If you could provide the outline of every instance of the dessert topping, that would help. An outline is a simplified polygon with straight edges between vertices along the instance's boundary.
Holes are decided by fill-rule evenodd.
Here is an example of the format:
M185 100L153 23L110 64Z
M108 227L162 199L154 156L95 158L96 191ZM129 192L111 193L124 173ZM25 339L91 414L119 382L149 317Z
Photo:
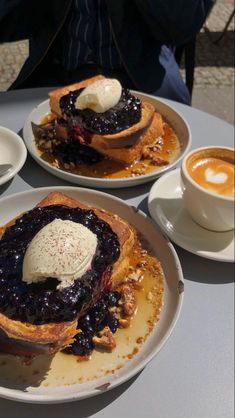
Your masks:
M97 236L86 227L79 223L68 220L55 219L44 227L34 236L27 249L24 257L23 266L23 276L22 280L28 284L44 281L48 278L55 278L60 282L57 286L58 291L71 285L79 278L91 267L91 263L95 253L97 245Z
M121 97L122 91L122 87L118 80L114 79L104 79L102 80L98 80L86 87L77 98L75 104L75 108L79 110L90 109L98 113L103 113L116 105L119 101Z

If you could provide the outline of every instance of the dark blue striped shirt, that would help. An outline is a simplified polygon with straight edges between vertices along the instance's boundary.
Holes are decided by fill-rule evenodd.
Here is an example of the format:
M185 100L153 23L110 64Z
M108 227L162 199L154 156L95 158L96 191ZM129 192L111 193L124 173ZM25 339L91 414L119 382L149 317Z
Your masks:
M65 30L63 42L63 51L62 55L63 67L68 70L74 70L83 64L93 63L104 68L113 69L118 69L123 67L113 39L110 21L106 4L104 0L74 0L72 4L68 25Z

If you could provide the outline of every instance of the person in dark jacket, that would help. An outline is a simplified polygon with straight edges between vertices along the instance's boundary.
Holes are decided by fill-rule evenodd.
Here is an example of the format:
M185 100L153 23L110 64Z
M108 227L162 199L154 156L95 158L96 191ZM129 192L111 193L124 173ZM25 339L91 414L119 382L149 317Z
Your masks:
M31 0L0 0L0 42L8 42L25 39L29 39L29 55L20 72L10 89L42 86L58 86L73 83L97 74L101 74L119 79L123 86L188 104L190 103L190 95L182 79L173 54L174 48L191 40L200 29L213 3L212 0L71 0L42 0L35 2Z

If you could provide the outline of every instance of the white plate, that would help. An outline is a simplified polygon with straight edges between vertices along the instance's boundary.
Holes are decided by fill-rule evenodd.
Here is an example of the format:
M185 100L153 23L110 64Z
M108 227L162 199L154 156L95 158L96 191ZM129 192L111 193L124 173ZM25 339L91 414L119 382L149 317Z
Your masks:
M0 177L0 185L4 184L16 175L20 170L24 164L27 156L27 151L23 141L21 137L14 132L4 127L0 126L0 164L11 164L13 167L4 175Z
M182 196L182 192L180 184L180 170L178 169L166 174L162 178L155 182L150 191L148 202L149 211L152 217L171 240L181 247L199 256L214 260L226 262L234 262L234 231L222 232L214 232L204 229L194 222L183 206Z
M108 390L113 388L129 379L140 371L159 351L165 343L170 335L176 323L179 316L183 300L183 278L180 263L172 245L159 231L153 221L142 212L133 207L128 206L125 202L117 198L104 193L82 188L72 187L50 187L48 188L40 188L6 197L0 200L1 223L4 224L20 213L30 209L51 191L60 191L74 198L76 198L90 205L103 208L119 215L130 223L143 234L144 238L150 243L154 253L161 262L165 275L164 306L161 313L160 320L155 327L138 354L135 355L132 360L127 361L124 366L113 374L85 383L50 388L34 387L18 387L13 384L6 384L0 376L0 396L10 399L27 402L44 403L56 403L76 400L96 395L102 393L98 388L102 385L103 390Z
M191 134L189 126L182 116L170 106L152 96L137 92L133 92L137 94L142 100L146 100L152 103L155 107L169 123L175 131L179 139L181 146L181 153L175 161L167 166L161 167L154 172L146 175L128 178L118 179L108 179L88 177L67 172L53 166L41 158L35 144L31 123L32 122L39 124L43 117L50 111L49 100L44 101L34 109L32 111L29 115L25 123L23 130L23 135L27 148L34 159L45 169L56 176L70 182L85 186L105 188L120 188L133 186L151 181L165 172L175 167L187 152L189 150L191 142Z

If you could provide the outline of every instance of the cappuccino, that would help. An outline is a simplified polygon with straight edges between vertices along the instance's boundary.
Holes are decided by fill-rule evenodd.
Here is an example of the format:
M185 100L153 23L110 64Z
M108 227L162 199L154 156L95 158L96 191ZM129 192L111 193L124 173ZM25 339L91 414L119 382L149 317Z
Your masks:
M231 159L225 158L205 156L196 153L192 157L188 159L187 164L187 168L188 172L192 179L202 187L214 193L224 196L234 196L234 173L235 175L234 165Z
M225 147L210 146L197 149L189 153L182 161L181 176L182 195L185 207L195 222L203 227L213 231L227 231L234 228L234 169L235 153L233 148Z

